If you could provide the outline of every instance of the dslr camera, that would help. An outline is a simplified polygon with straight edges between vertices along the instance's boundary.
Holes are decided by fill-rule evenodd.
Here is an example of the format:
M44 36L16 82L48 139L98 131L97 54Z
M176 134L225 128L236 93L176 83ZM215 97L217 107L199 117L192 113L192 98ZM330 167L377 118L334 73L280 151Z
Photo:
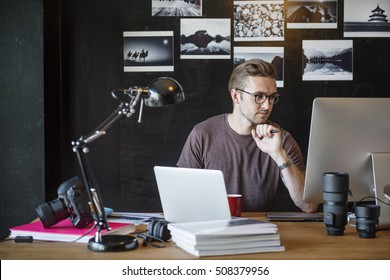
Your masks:
M59 187L57 192L58 194L58 198L49 202L38 206L35 210L44 227L48 228L57 223L67 218L69 218L73 225L77 228L83 228L92 222L93 220L84 187L81 181L76 176L62 183Z

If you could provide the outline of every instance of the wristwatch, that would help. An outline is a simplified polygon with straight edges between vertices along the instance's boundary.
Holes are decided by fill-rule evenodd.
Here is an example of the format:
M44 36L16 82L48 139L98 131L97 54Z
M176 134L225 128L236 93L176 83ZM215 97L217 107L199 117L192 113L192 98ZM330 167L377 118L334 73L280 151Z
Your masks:
M289 160L286 162L278 166L280 169L281 170L285 169L291 165L292 163L293 165L293 161L290 157Z

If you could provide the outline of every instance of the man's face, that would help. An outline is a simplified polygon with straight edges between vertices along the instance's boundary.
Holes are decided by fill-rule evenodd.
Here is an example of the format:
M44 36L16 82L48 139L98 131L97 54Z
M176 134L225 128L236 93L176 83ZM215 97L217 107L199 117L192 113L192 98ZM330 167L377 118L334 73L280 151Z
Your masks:
M276 83L274 79L267 77L247 77L246 87L241 89L249 93L246 93L237 89L239 101L237 108L240 112L243 117L248 120L251 124L255 125L265 123L268 119L273 107L273 103L267 98L265 100L263 103L259 104L255 102L255 95L259 95L264 94L267 96L269 96L277 92ZM252 93L253 95L247 94Z

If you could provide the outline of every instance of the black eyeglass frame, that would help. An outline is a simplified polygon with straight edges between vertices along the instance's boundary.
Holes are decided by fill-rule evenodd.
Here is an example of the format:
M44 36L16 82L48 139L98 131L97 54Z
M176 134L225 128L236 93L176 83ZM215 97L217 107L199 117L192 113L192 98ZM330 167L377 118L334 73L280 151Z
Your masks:
M264 93L258 93L260 92L255 93L251 93L242 89L236 88L236 89L252 96L255 97L255 103L260 104L262 104L267 100L267 98L270 103L271 104L275 104L279 101L280 97L280 94L276 93L270 94L272 95L267 95Z

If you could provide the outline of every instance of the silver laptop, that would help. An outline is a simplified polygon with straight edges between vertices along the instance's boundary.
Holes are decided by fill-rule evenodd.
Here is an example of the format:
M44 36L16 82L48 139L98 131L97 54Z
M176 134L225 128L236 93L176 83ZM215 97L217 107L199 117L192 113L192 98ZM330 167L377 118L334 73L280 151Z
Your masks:
M154 171L164 214L166 220L173 223L178 222L186 222L197 221L216 220L231 219L230 211L228 203L227 196L223 175L221 171L217 170L187 168L171 167L155 166Z

